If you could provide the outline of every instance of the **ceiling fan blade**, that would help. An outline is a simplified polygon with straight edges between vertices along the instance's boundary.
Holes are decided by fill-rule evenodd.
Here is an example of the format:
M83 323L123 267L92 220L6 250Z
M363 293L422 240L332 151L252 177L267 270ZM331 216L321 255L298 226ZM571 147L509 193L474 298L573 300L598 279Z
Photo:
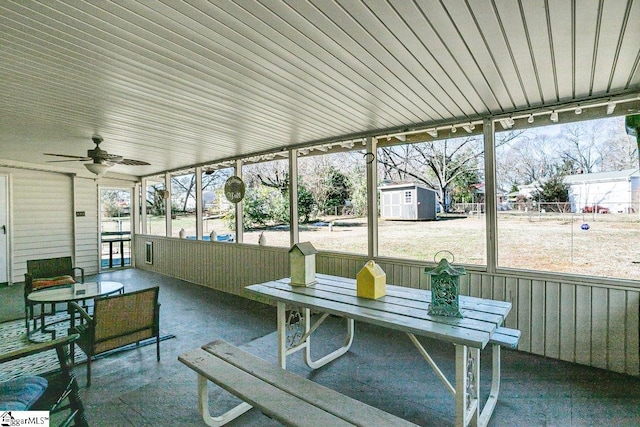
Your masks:
M150 163L138 160L130 159L123 158L122 160L118 162L119 164L133 166L139 166L150 165Z
M78 162L82 161L83 162L89 161L92 159L83 158L79 158L81 159L76 159L58 160L53 160L47 161L47 163L51 163L68 162Z
M60 157L64 157L70 159L74 159L86 161L91 160L91 158L84 156L67 155L48 153L44 153L44 155Z
M110 162L113 163L120 163L123 159L123 157L121 156L109 154L108 155L105 151L99 158L104 161Z

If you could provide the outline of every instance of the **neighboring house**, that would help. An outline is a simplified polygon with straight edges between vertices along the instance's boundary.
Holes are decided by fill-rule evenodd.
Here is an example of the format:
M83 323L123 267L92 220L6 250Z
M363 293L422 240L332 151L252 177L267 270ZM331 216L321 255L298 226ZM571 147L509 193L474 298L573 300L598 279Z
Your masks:
M398 184L387 185L377 188L380 192L381 208L381 219L404 220L435 220L437 209L437 191L416 183L404 183Z
M569 198L572 212L629 213L638 211L640 199L640 173L638 169L628 169L619 171L569 175L564 178L564 183L569 186Z

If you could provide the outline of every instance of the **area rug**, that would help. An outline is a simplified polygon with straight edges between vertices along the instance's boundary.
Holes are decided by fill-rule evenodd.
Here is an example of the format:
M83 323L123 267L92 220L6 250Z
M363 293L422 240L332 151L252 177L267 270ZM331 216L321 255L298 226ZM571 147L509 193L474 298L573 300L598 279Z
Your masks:
M41 353L0 364L0 381L4 381L25 375L44 375L59 368L59 363L55 349ZM32 344L27 337L24 318L12 321L0 323L0 354L20 349ZM62 322L68 315L64 312L53 317L49 317L47 322L62 321L54 326L57 338L67 335L68 323ZM155 343L155 338L141 341L139 345L132 344L94 357L93 360L118 352ZM85 363L87 357L76 345L75 350L75 365ZM32 340L40 342L51 340L51 334L38 334L32 335ZM160 340L162 341L176 337L172 334L168 334L161 331Z

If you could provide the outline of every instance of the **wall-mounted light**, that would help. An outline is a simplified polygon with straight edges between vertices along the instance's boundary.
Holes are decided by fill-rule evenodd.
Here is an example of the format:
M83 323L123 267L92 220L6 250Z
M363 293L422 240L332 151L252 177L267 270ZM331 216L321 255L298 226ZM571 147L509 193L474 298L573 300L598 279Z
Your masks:
M534 123L534 118L533 114L529 114L527 121L530 124Z
M607 105L606 112L607 115L611 115L613 113L616 106L617 105L613 102L609 102Z
M577 106L574 111L576 115L578 115L582 113L583 111L581 107L579 106Z
M450 131L452 133L456 133L457 129L454 125L452 125Z
M555 123L558 122L558 114L554 109L551 113L550 118L551 121Z
M471 123L470 124L464 125L463 124L463 129L468 133L472 133L475 128L475 125Z
M509 117L508 118L500 119L499 121L503 129L511 129L514 125L515 122L514 122L513 118Z

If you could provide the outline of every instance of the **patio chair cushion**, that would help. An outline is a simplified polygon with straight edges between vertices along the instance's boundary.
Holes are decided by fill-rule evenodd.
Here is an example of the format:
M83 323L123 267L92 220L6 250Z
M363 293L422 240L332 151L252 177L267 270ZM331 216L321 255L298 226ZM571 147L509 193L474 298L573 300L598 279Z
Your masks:
M34 279L32 283L33 285L33 289L35 290L53 286L65 285L70 284L76 283L72 276L68 275L62 275L62 276Z
M19 411L28 410L44 393L48 385L47 379L41 377L32 375L18 378L0 383L0 411L8 411L12 410Z

